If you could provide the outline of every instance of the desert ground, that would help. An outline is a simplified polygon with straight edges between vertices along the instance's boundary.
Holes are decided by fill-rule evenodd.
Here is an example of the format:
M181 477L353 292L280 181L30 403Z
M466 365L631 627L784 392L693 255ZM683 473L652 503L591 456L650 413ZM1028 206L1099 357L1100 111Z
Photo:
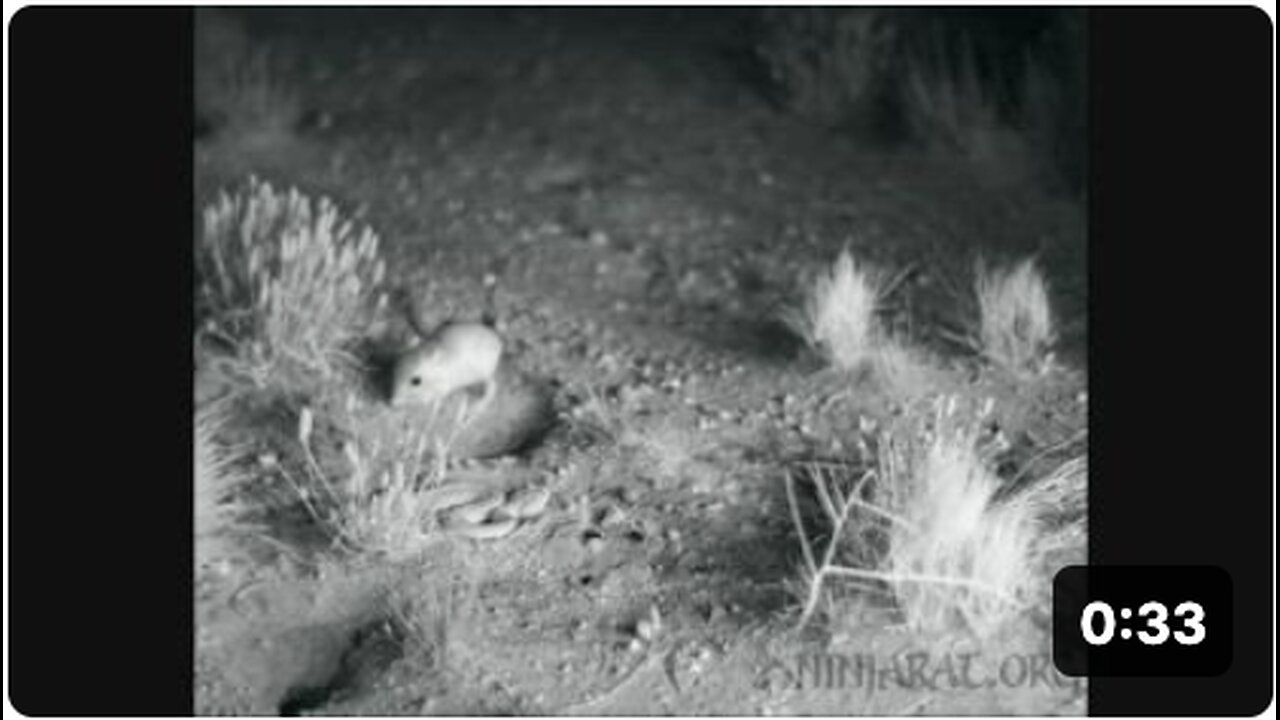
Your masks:
M1055 569L1082 559L1087 430L1085 208L1078 163L1036 124L993 120L980 91L953 79L921 87L899 69L881 70L875 98L916 87L914 115L858 111L857 51L827 62L798 46L813 30L753 10L604 8L600 9L208 10L197 19L195 190L196 710L199 714L549 715L1084 714L1084 684L1050 666L1048 589ZM394 362L425 330L450 320L490 321L505 343L494 400L483 405L470 387L428 407L393 408L387 399ZM245 235L247 208L318 203L305 220ZM340 246L367 231L377 242L339 262L285 241ZM982 295L1026 260L1023 290ZM971 30L980 54L1000 33Z

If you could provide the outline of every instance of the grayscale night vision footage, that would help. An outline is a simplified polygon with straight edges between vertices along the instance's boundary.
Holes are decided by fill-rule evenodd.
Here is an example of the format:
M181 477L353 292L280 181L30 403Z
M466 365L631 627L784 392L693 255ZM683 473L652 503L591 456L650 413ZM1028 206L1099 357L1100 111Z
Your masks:
M1084 681L1059 674L1050 658L1050 584L1058 568L1085 561L1087 449L1084 16L1063 9L612 7L589 8L199 8L195 10L194 151L196 712L220 715L709 715L1085 714Z

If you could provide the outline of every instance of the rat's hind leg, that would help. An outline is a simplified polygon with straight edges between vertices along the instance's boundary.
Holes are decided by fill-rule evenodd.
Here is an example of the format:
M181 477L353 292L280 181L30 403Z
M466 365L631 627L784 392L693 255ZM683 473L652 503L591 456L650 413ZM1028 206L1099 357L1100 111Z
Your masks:
M481 397L472 404L469 401L465 413L465 417L462 423L463 428L467 427L479 416L484 413L497 394L498 389L496 379L490 378L482 382L482 392Z

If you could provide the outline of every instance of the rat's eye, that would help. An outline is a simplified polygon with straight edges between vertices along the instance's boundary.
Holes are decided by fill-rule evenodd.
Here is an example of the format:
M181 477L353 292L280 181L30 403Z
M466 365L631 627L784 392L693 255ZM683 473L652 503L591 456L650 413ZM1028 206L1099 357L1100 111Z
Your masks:
M420 376L413 376L410 380L410 384L413 386L420 386L422 381Z

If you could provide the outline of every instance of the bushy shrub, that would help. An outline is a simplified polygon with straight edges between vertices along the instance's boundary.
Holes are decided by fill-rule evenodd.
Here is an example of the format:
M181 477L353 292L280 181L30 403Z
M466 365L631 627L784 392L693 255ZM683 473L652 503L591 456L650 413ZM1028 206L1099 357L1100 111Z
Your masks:
M203 319L201 330L224 340L235 348L235 369L258 385L292 387L305 378L331 378L350 365L350 346L366 332L376 313L386 304L381 286L385 273L377 236L367 227L357 230L326 197L316 202L296 189L280 194L267 183L251 178L247 188L235 193L224 193L203 212L203 231L197 244L198 312Z

